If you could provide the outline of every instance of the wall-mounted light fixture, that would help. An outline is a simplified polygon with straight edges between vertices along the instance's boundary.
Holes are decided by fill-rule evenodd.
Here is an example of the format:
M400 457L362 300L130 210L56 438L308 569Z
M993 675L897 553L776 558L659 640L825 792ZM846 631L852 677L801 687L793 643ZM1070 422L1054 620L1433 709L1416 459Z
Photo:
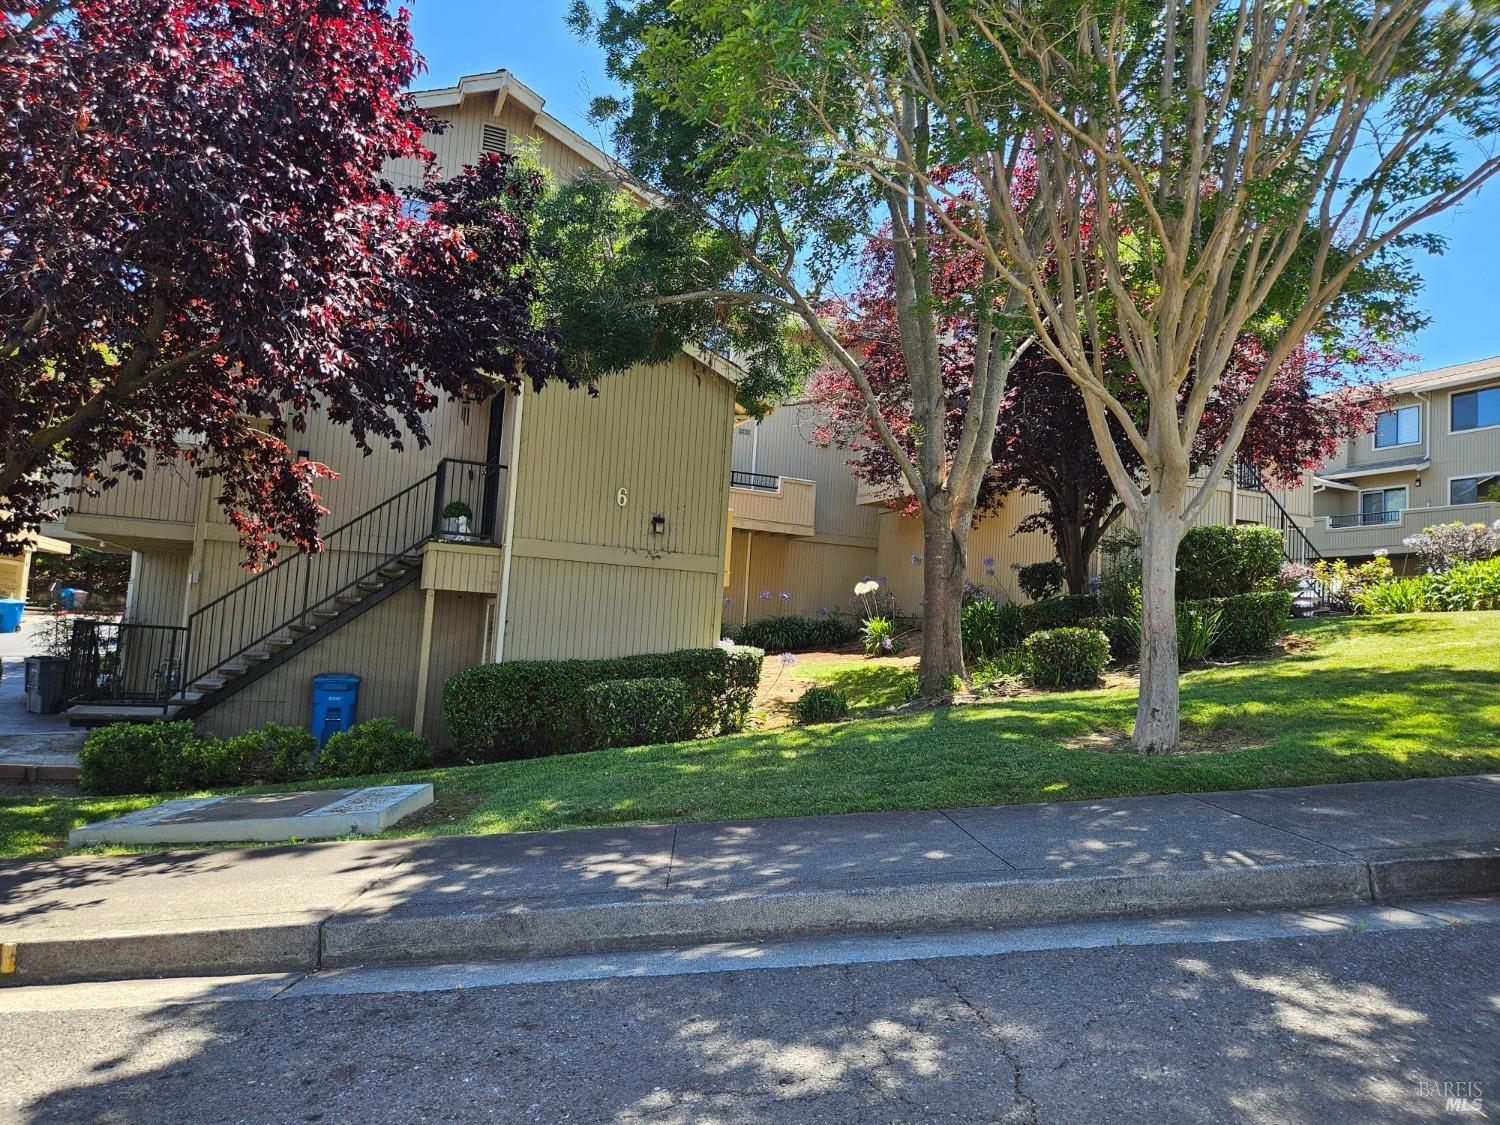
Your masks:
M666 527L666 519L664 515L660 514L652 514L650 524L652 534L660 535L665 533Z
M1416 477L1413 483L1414 487L1419 488L1422 486L1422 480L1420 477Z

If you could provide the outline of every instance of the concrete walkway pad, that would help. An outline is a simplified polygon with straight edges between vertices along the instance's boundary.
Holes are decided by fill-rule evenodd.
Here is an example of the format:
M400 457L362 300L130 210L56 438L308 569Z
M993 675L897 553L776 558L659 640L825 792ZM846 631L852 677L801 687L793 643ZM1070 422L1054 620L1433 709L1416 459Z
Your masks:
M172 800L72 830L68 838L74 847L108 844L192 843L326 839L347 835L369 835L383 830L433 802L433 788L428 784L290 793L255 793L224 797Z

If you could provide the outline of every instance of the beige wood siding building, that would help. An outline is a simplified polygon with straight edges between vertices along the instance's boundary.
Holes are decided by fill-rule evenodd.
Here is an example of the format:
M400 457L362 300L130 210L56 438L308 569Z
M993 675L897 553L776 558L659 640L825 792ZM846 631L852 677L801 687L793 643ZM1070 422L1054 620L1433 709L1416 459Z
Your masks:
M857 485L845 462L847 454L812 441L814 414L809 404L794 400L777 407L762 422L748 421L735 428L733 455L733 486L728 494L732 535L730 563L724 584L723 618L726 627L775 614L794 613L806 616L850 611L853 585L876 569L880 513L857 503Z
M696 349L659 366L642 367L603 381L597 398L559 386L476 402L443 402L426 417L429 445L360 452L344 430L315 414L297 449L339 474L323 484L325 553L310 558L287 552L288 562L258 578L245 570L237 536L213 500L214 486L176 468L158 468L80 503L68 522L69 534L134 552L126 622L193 628L182 663L189 686L226 680L196 717L204 729L228 734L269 722L308 723L313 675L328 671L361 676L360 718L389 715L447 745L440 686L460 669L490 660L605 656L710 645L717 639L727 544L725 525L735 418L734 366ZM543 112L541 98L503 71L464 79L453 88L415 94L418 104L450 125L427 139L444 173L453 173L485 152L531 146L560 180L609 159ZM443 505L453 499L469 505L467 531L433 536ZM299 624L323 625L297 633L274 630L282 603L297 605ZM420 167L399 161L386 170L398 187L417 183ZM368 598L355 609L343 603L365 592Z
M1388 552L1398 570L1417 565L1403 540L1433 525L1455 521L1490 524L1500 519L1500 356L1406 376L1382 384L1391 399L1391 409L1381 417L1375 431L1348 441L1342 451L1315 474L1314 521L1309 536L1322 555L1363 559L1380 550Z

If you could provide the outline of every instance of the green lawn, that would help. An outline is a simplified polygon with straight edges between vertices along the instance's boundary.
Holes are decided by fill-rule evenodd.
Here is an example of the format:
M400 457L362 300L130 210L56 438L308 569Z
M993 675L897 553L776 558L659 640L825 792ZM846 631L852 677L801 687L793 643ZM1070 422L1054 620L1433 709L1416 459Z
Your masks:
M417 824L391 835L469 834L586 826L970 805L1500 771L1500 612L1343 619L1301 624L1309 649L1291 656L1189 672L1183 679L1183 715L1197 739L1223 740L1230 750L1151 758L1099 750L1097 736L1127 731L1133 712L1133 693L1116 689L1022 698L821 727L785 729L672 746L619 750L365 780L431 779L438 802ZM68 828L159 800L146 798L45 798L0 802L0 856L38 855L62 849Z
M871 709L895 706L905 703L916 689L917 677L914 669L874 660L859 663L814 661L798 664L800 676L841 691L854 713Z

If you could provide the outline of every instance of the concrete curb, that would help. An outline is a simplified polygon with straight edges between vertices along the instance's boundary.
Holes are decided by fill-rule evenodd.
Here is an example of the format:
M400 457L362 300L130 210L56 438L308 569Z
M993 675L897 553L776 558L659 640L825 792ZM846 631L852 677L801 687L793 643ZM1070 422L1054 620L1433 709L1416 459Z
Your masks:
M770 940L805 936L1093 921L1224 910L1329 906L1500 891L1500 848L1419 851L1252 867L988 879L963 882L818 888L761 895L671 896L546 907L461 908L417 914L360 915L356 909L325 914L241 919L229 925L18 941L15 972L0 978L7 985L166 976L219 975L426 961L455 961L592 952L724 940Z

